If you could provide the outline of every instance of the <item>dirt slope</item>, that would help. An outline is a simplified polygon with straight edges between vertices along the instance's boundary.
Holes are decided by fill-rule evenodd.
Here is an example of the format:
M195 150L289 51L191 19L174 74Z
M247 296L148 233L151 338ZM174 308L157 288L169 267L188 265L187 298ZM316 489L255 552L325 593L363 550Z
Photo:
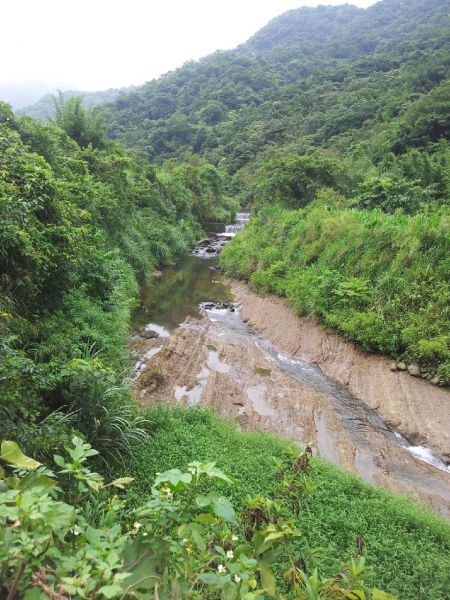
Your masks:
M273 296L265 297L258 296L245 283L231 281L232 292L237 302L241 303L241 317L253 328L261 333L284 353L316 363L330 377L349 388L350 392L380 413L385 421L393 425L412 442L429 446L450 461L450 393L448 388L434 387L419 378L415 378L404 372L390 370L390 361L380 356L366 354L353 344L312 322L299 319L284 300Z

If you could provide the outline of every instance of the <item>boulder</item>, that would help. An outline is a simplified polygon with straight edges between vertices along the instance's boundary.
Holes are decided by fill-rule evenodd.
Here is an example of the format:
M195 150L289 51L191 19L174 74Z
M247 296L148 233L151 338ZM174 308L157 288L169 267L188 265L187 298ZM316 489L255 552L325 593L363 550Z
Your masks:
M397 365L397 369L403 371L407 370L405 369L407 368L405 363L403 362L398 362Z
M390 370L393 371L397 371L397 366L395 362L391 362L390 365Z
M440 382L440 378L438 376L434 376L430 381L431 384L435 386L438 386Z
M153 330L149 330L143 329L145 330L141 331L140 336L145 339L150 339L157 338L159 337L159 333Z
M414 364L410 364L407 369L410 375L414 376L415 377L421 377L421 371L418 365Z

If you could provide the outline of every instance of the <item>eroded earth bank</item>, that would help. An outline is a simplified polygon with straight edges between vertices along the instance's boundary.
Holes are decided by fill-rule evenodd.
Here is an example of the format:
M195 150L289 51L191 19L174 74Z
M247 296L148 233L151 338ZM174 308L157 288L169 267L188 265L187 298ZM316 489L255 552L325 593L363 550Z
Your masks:
M150 284L150 305L144 300L136 331L129 342L136 359L135 386L140 402L144 405L166 402L178 402L191 406L212 407L224 417L232 419L244 430L257 429L276 433L303 445L310 444L316 454L361 477L366 481L409 496L446 516L450 516L450 471L446 463L450 455L450 395L447 389L439 388L400 372L391 372L386 358L367 355L338 336L325 331L313 323L300 320L280 298L260 298L242 282L224 282L213 261L190 256L185 263L169 270Z

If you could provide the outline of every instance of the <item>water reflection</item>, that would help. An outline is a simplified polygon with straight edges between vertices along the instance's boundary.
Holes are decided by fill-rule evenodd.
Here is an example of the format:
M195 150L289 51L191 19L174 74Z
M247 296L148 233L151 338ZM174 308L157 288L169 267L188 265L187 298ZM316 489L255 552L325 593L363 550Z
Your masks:
M136 330L150 322L156 323L171 331L183 322L189 316L201 318L199 303L203 301L223 302L232 301L231 291L223 282L223 276L215 268L218 262L214 259L206 259L200 260L193 256L188 256L179 264L166 268L160 278L153 278L142 286L140 297L140 305L134 316L133 328Z

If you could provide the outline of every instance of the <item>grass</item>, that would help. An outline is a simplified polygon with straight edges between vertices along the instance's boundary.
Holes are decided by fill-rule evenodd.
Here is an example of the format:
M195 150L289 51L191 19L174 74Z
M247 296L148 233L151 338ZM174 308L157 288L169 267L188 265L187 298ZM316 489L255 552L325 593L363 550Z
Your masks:
M446 522L408 501L368 485L320 460L314 458L314 471L310 478L317 485L306 500L299 518L299 527L305 536L291 549L300 558L306 556L309 549L316 549L312 559L308 561L308 568L318 567L322 575L335 575L342 563L354 556L357 543L363 544L367 550L368 583L396 595L402 600L450 600L450 528ZM242 505L244 496L261 494L272 498L277 485L275 476L278 462L291 444L272 435L260 433L242 433L210 412L202 410L160 407L151 411L149 417L155 424L154 433L129 460L125 474L136 477L136 482L129 490L128 499L133 504L145 501L156 472L176 467L184 467L192 460L214 460L226 472L238 478L239 482L226 491L237 506Z
M437 373L443 383L450 379L450 320L448 308L450 301L450 240L447 211L426 210L413 216L343 208L336 203L334 191L326 191L304 210L289 210L274 206L257 212L242 234L233 239L220 256L226 275L246 279L262 293L275 293L286 297L299 315L316 318L363 347L367 351L378 351L410 363L418 363L431 377Z

